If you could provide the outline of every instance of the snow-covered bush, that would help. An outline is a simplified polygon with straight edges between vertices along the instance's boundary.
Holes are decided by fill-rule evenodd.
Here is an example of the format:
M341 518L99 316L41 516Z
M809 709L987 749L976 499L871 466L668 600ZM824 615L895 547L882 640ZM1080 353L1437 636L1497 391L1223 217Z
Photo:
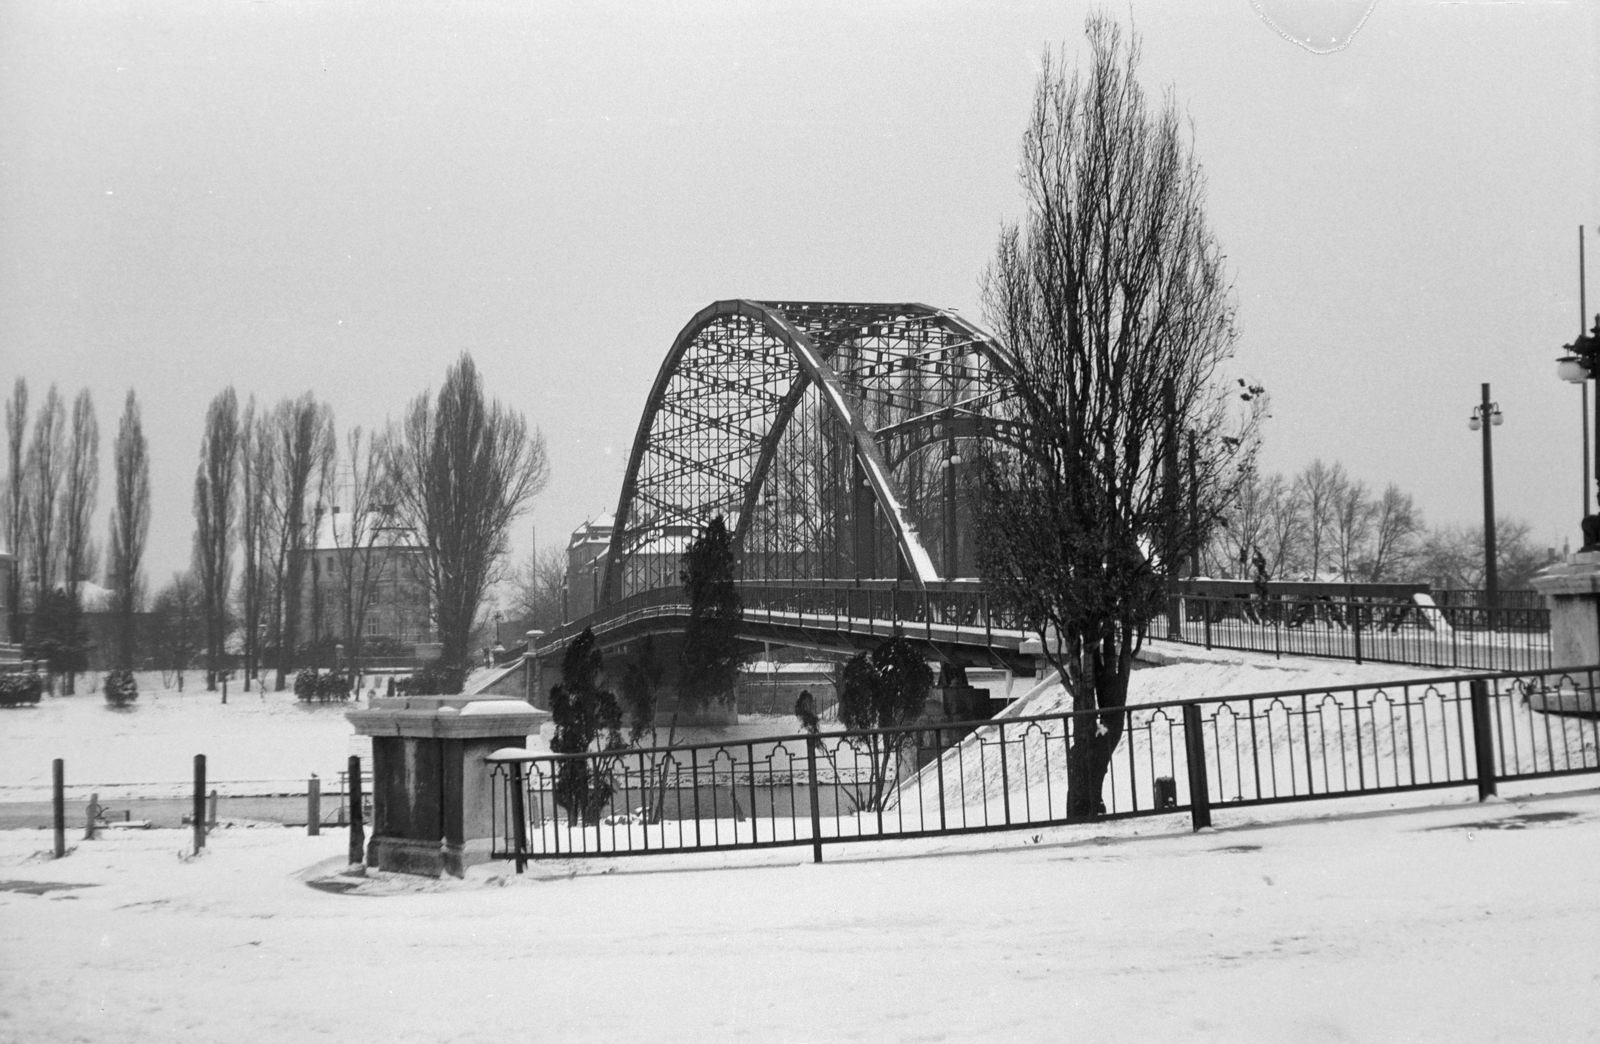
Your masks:
M443 665L433 664L418 671L409 678L398 680L395 685L395 696L450 695L458 695L464 686L465 675L463 670Z
M125 706L138 698L138 687L132 672L128 670L115 670L107 673L104 682L104 693L106 701L115 706Z
M43 680L37 672L0 675L0 706L14 706L26 703L36 704L40 702L43 689Z
M325 674L313 668L305 668L296 673L294 691L299 700L307 702L314 700L319 702L344 701L349 699L353 685L353 677L335 669Z

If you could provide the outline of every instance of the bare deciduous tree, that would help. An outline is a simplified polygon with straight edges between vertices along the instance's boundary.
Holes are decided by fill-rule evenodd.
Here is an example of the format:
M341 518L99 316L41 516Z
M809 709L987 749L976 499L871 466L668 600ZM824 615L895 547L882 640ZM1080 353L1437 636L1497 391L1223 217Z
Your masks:
M1277 543L1286 536L1280 532L1280 524L1294 515L1287 505L1287 482L1277 473L1264 477L1252 468L1241 480L1237 493L1210 534L1206 554L1207 566L1212 575L1228 578L1254 578L1254 561L1257 554L1261 555L1271 576L1287 551Z
M1129 673L1149 620L1164 604L1165 578L1218 518L1251 460L1265 396L1253 387L1235 397L1216 382L1218 368L1233 352L1234 309L1221 251L1204 218L1204 179L1172 97L1153 112L1136 77L1140 47L1105 15L1090 15L1085 29L1091 53L1086 77L1066 73L1057 58L1044 61L1024 138L1020 170L1028 211L1021 227L1007 227L984 279L984 303L992 327L1015 360L1017 416L1028 434L1012 452L989 446L980 456L979 565L986 582L1032 623L1079 710L1110 710L1075 728L1068 745L1068 812L1075 817L1096 815L1108 761L1122 734ZM1192 495L1198 525L1174 491L1180 441L1189 430L1197 433Z
M505 551L510 525L547 481L548 469L544 440L536 428L530 432L523 418L496 401L486 400L479 374L469 354L464 353L450 368L435 399L426 393L413 400L390 442L388 481L403 521L412 527L424 544L427 580L445 664L465 666L473 623Z
M1307 556L1304 564L1310 580L1319 579L1324 565L1330 533L1333 527L1333 505L1338 491L1345 481L1343 466L1337 462L1330 468L1318 457L1295 478L1294 485L1295 496L1302 515L1302 528Z
M114 446L115 496L111 517L109 578L117 621L118 640L116 662L119 669L128 670L133 668L135 646L134 623L143 595L141 568L150 520L148 446L142 430L141 412L134 392L129 389Z
M1329 515L1331 522L1330 530L1332 557L1344 582L1355 582L1359 577L1359 570L1363 553L1370 540L1376 511L1376 506L1365 483L1346 474L1341 465L1336 464L1334 470L1339 478L1332 492Z
M81 627L82 602L80 586L92 569L91 527L98 494L99 470L99 430L90 392L83 388L75 398L71 415L70 432L58 520L62 553L63 573L73 627ZM69 669L64 679L65 693L75 693L75 674Z
M194 489L194 512L196 523L193 572L198 583L206 631L205 664L207 691L215 691L219 671L223 668L229 621L228 595L232 577L232 552L235 533L237 465L241 440L237 398L231 385L212 400L207 412Z
M1417 553L1413 578L1429 583L1435 588L1482 591L1485 579L1485 550L1482 526L1441 526L1430 531ZM1525 588L1533 575L1548 562L1546 556L1531 541L1531 526L1521 519L1502 516L1496 520L1496 564L1502 590Z
M1369 550L1364 560L1363 577L1368 583L1397 579L1407 574L1417 549L1417 537L1423 530L1422 518L1411 495L1403 492L1391 482L1374 506Z
M335 553L343 639L347 655L358 656L365 631L366 619L385 561L378 551L379 540L393 532L383 525L385 501L383 490L385 448L380 437L363 438L363 430L356 425L346 435L342 504L335 505L331 529Z
M564 549L558 546L547 546L536 551L531 550L518 568L512 584L512 614L526 622L528 628L548 631L560 626L562 611L562 589L566 581L567 557Z
M9 632L13 641L21 641L20 615L22 607L23 567L27 557L26 537L28 529L26 492L27 480L25 461L28 403L28 391L25 379L19 376L14 383L12 396L6 403L6 420L8 468L4 507L5 535L8 549L15 558L8 585L8 604L10 608Z
M171 582L155 596L152 607L151 634L155 665L162 671L165 683L170 685L175 675L178 689L182 691L184 672L191 667L204 645L206 624L201 604L202 596L197 582L188 574L175 574Z
M275 589L274 617L277 622L278 647L276 688L281 691L293 666L302 613L306 569L315 535L315 508L326 485L334 451L333 411L309 392L294 400L285 400L275 409L271 424L275 460L274 479L270 489Z
M57 538L60 489L66 467L66 449L64 407L56 387L52 385L34 425L25 470L28 480L24 495L27 505L30 557L34 583L34 607L43 606L46 593L53 589L60 574L61 552Z

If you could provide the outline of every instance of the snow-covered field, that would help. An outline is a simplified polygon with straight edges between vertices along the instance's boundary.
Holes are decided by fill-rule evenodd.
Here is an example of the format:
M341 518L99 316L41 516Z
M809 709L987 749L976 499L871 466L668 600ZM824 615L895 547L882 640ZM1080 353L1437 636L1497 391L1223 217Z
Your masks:
M9 1041L695 1041L1097 1040L1102 1041L1581 1041L1600 1033L1600 793L1594 789L1479 806L1452 792L1425 810L1294 820L1335 808L1220 813L1218 830L1191 835L1177 818L996 836L834 848L820 867L796 850L535 865L520 879L501 863L474 868L464 881L341 877L345 837L274 829L218 831L201 858L185 860L186 832L112 833L50 861L48 831L0 832L0 1040ZM84 886L37 894L41 881Z
M97 692L69 697L45 697L38 706L0 709L0 801L49 798L52 758L63 758L69 793L97 789L105 801L134 796L182 796L192 786L194 754L206 754L208 783L225 795L303 791L312 772L329 780L345 769L349 754L370 755L370 742L354 736L344 715L347 705L300 703L291 692L243 692L233 683L224 706L220 693L208 693L193 674L184 692L157 688L159 674L141 674L139 699L127 709L111 708Z

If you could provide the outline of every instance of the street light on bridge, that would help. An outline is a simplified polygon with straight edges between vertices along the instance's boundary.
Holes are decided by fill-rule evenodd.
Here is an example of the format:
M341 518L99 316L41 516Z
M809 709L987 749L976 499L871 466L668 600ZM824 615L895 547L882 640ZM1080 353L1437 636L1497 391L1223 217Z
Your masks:
M1595 316L1593 329L1586 335L1582 327L1588 316L1586 301L1586 277L1584 261L1584 226L1578 228L1579 250L1579 276L1580 328L1576 340L1564 347L1566 354L1558 359L1557 376L1564 381L1580 385L1584 391L1583 405L1584 465L1583 489L1584 512L1582 524L1583 550L1594 550L1600 543L1600 517L1589 513L1589 442L1587 437L1588 399L1586 381L1593 376L1600 383L1600 315ZM1596 480L1600 484L1600 385L1597 385L1596 408Z
M1564 381L1581 385L1590 378L1600 381L1600 315L1596 315L1593 329L1588 334L1580 333L1571 344L1564 346L1567 354L1558 359L1557 375ZM1595 550L1600 547L1600 514L1584 516L1582 524L1583 550ZM1596 390L1596 445L1597 481L1600 481L1600 388ZM1588 506L1587 487L1589 476L1585 475L1585 506Z

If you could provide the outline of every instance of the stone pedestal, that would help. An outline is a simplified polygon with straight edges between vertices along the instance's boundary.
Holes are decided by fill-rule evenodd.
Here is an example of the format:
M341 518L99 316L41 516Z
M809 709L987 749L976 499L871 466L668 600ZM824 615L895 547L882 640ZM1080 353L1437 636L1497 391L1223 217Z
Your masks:
M1543 595L1551 617L1551 666L1557 669L1600 664L1600 552L1579 552L1567 562L1547 567L1531 580L1531 585Z
M374 699L369 707L346 713L357 733L373 737L373 819L366 863L379 869L435 876L447 872L459 877L467 866L488 860L491 833L490 768L484 756L503 747L525 747L528 736L536 734L549 715L520 700L461 696Z

